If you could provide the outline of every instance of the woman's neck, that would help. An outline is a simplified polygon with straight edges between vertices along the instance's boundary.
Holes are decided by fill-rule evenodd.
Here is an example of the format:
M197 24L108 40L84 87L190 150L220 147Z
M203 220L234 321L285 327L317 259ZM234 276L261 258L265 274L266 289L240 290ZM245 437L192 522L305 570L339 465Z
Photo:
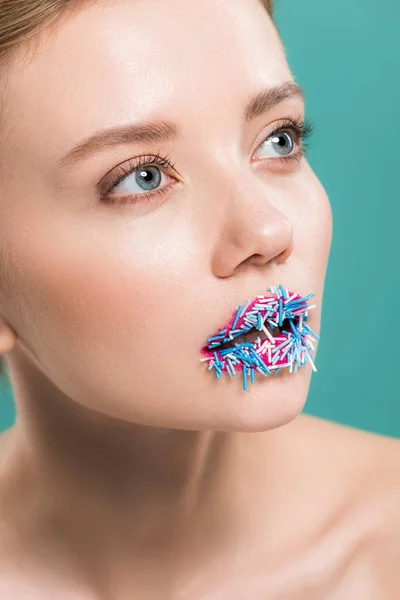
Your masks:
M295 442L287 427L260 433L210 432L159 429L129 423L94 412L52 390L51 396L43 387L39 395L34 385L18 385L14 388L19 417L9 437L9 459L5 465L0 499L2 511L15 533L15 544L19 552L34 552L39 561L38 545L47 548L47 557L58 557L49 569L67 568L67 558L72 562L68 568L78 572L82 564L96 581L105 572L118 574L117 581L137 581L138 572L151 584L155 571L167 568L171 582L197 572L223 553L247 554L249 545L255 546L262 530L262 537L277 517L283 496L288 490L285 463L289 463L290 440ZM121 565L128 565L126 573L121 573Z

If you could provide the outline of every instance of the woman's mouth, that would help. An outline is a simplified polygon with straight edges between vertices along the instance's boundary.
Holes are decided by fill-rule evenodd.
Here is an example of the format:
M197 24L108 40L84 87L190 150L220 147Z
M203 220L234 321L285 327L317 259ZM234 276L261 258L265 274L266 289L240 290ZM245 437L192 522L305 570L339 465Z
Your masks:
M272 327L269 323L265 323L263 328L259 330L254 327L247 332L237 336L233 339L221 344L220 349L224 349L230 347L235 347L235 345L243 343L249 343L256 342L259 338L262 342L267 339L271 340L271 337L275 339L277 337L282 334L283 330L287 329L289 326L288 319L285 319L282 324L282 326Z
M281 368L285 367L296 374L298 367L310 362L313 370L317 370L312 360L311 351L315 349L311 338L320 339L307 325L308 313L315 305L309 306L307 302L314 294L303 297L279 285L268 288L269 294L259 296L242 306L238 306L227 324L207 340L207 344L201 350L201 362L208 362L208 370L214 369L218 380L225 371L232 379L238 370L243 372L243 387L247 390L247 376L255 383L255 371L259 371L264 376L279 372Z

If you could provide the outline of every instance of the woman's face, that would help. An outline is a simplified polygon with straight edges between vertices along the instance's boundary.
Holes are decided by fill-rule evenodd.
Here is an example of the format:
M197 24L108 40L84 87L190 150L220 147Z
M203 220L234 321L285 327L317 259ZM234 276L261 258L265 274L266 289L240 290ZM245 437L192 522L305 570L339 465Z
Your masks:
M203 0L194 4L186 1L119 0L112 2L99 1L64 20L54 35L46 34L31 60L12 69L5 94L7 117L0 155L2 250L9 264L1 288L1 315L17 335L17 345L8 358L21 355L64 396L107 415L142 424L181 429L262 431L292 420L304 406L312 372L310 363L291 374L286 368L273 376L256 375L256 383L244 391L241 376L216 378L198 353L208 338L227 321L237 306L279 284L304 295L314 292L308 325L319 334L324 280L331 241L331 211L327 195L305 159L283 162L279 144L264 144L280 124L289 133L294 156L302 146L289 121L304 118L304 101L300 95L289 95L278 103L257 102L251 119L247 106L253 96L274 86L293 81L278 35L260 0ZM108 145L92 141L89 151L71 150L98 132L123 127L125 132L110 134ZM168 156L174 168L153 161ZM157 121L151 138L144 126Z

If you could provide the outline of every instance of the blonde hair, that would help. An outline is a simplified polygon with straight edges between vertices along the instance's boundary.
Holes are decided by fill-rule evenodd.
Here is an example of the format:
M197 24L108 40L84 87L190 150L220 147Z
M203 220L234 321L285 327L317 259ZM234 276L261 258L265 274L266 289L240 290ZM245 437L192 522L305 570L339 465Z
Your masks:
M26 54L35 49L36 44L40 42L40 34L52 27L56 32L57 26L69 13L94 3L98 0L0 0L0 89L4 90L7 75L16 59L22 54ZM0 354L0 379L8 379L8 366L4 358ZM273 0L261 0L272 19L273 17ZM0 111L2 103L0 98Z

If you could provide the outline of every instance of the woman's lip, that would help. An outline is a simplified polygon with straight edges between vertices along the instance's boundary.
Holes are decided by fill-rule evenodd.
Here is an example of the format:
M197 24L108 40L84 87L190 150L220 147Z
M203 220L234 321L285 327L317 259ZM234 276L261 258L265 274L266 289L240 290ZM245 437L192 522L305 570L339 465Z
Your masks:
M273 328L268 324L260 330L253 328L248 331L228 342L226 342L220 346L221 349L234 346L241 343L251 343L256 342L259 338L262 342L268 340L275 343L275 339L282 334L282 328L278 327Z
M247 376L251 376L251 382L254 383L256 370L265 376L278 372L283 367L288 367L290 372L297 372L298 367L310 362L314 371L316 370L310 351L314 348L311 338L320 339L308 325L308 311L316 305L309 306L308 301L315 293L303 296L280 285L267 288L272 294L256 296L253 300L246 302L244 306L238 306L225 326L208 339L206 345L201 349L202 361L209 361L208 371L213 367L219 380L222 373L227 372L232 379L237 371L243 370L243 387L247 390ZM279 326L281 330L277 336L271 336L271 328L277 330ZM252 334L256 336L256 342L244 340L247 334L248 340Z
M283 288L283 286L271 286L267 291L272 290L271 292L257 296L251 300L246 301L243 305L239 305L232 314L228 322L208 338L203 350L210 350L210 345L214 348L220 347L225 336L227 342L230 333L237 331L237 333L233 333L233 339L239 335L239 329L244 330L240 333L244 333L250 329L254 329L254 324L246 322L246 316L251 312L253 308L263 304L267 306L272 302L276 302L278 293L285 295L287 299L294 299L301 296L296 292L291 291L287 288ZM275 326L274 321L265 324ZM277 288L280 288L279 293Z

